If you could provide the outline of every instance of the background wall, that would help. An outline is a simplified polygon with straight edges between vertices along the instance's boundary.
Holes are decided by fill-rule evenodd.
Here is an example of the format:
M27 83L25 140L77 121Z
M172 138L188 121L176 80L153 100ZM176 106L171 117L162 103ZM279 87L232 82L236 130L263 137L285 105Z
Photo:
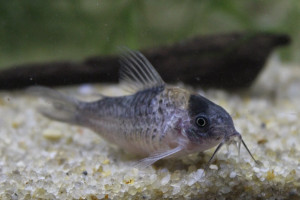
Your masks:
M171 43L200 34L210 34L237 31L265 31L289 34L293 39L292 45L280 51L282 60L289 62L300 62L300 4L299 0L274 0L270 1L264 0L196 0L184 1L174 0L154 1L132 0L66 0L62 1L44 0L29 0L19 1L13 0L11 1L0 1L0 68L22 63L68 59L77 60L88 56L100 54L109 54L115 52L118 46L126 45L132 48L142 48Z

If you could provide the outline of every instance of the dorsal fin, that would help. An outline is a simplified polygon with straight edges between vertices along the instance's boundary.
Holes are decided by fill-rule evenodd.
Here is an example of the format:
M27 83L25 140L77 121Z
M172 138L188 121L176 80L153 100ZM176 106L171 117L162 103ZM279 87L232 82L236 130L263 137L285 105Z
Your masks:
M135 92L147 89L154 88L158 88L158 87L162 88L166 85L162 79L158 73L154 68L150 62L146 59L144 55L137 51L133 51L128 49L126 49L121 57L120 62L121 66L120 71L120 83L132 92Z

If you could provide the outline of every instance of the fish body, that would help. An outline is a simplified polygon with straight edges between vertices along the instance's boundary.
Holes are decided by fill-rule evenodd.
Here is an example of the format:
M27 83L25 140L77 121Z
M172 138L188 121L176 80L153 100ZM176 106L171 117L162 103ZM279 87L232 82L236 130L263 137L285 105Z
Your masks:
M141 162L143 165L148 166L160 159L185 155L191 153L204 151L218 145L218 146L211 160L223 144L232 142L234 138L238 138L248 150L240 135L235 129L232 119L228 113L222 108L201 95L182 89L175 87L170 87L166 85L149 61L139 52L128 51L126 56L121 57L121 67L120 72L121 84L125 85L133 91L131 95L116 97L104 97L97 101L91 102L83 102L67 96L50 89L41 87L33 89L38 94L52 101L53 108L49 109L44 108L40 109L41 113L50 118L59 121L65 122L90 128L100 135L109 142L113 143L128 152L145 157Z
M190 122L191 120L187 111L189 102L190 93L184 90L177 88L155 88L140 92L133 95L122 97L108 97L93 103L85 103L81 104L81 114L85 115L83 124L98 133L107 140L116 144L131 153L138 154L142 156L148 156L155 152L168 150L177 146L179 141L186 144L185 152L190 152L203 151L211 147L207 144L207 140L202 142L204 145L194 145L187 139L187 135L184 131L184 126ZM211 146L215 146L214 142Z

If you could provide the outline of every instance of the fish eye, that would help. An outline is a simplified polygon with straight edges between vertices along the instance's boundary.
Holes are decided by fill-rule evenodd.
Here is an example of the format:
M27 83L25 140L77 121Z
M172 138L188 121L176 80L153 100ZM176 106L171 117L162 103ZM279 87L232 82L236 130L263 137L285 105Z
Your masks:
M198 127L203 127L207 126L208 122L207 118L206 118L202 116L198 116L198 118L197 116L195 121Z

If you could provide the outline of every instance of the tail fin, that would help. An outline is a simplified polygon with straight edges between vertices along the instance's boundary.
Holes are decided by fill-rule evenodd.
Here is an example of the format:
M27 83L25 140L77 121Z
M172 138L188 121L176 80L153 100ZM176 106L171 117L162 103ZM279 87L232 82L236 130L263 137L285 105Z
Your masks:
M79 110L80 101L76 99L70 97L52 89L45 87L38 86L34 86L27 89L28 93L37 96L41 97L47 100L49 100L52 105L52 108L47 106L39 107L38 109L40 113L49 118L58 121L65 122L73 124L80 124L80 108Z

